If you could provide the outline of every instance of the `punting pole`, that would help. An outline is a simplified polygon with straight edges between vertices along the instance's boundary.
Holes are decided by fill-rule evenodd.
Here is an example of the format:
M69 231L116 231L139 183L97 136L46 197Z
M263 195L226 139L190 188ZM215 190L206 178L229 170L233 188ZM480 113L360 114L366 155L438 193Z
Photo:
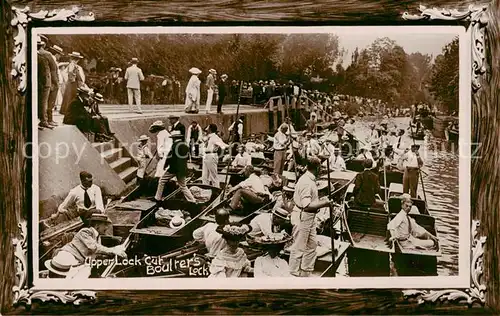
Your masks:
M234 142L235 135L238 133L239 119L239 114L241 95L243 82L241 80L239 90L237 106L236 117L234 124L232 133L230 133L230 139L229 150L230 156L231 158L229 163L226 168L226 172L224 184L224 188L222 192L222 196L221 199L224 199L225 193L227 189L228 180L229 178L229 170L231 165L233 161L233 158L231 154L232 146Z
M329 207L329 212L331 223L330 234L331 238L332 256L332 264L336 263L335 262L335 231L334 226L333 207L330 202ZM328 188L328 195L330 199L331 197L331 179L330 174L329 157L327 160L327 170L328 176L327 174ZM333 271L333 275L335 278L336 271Z

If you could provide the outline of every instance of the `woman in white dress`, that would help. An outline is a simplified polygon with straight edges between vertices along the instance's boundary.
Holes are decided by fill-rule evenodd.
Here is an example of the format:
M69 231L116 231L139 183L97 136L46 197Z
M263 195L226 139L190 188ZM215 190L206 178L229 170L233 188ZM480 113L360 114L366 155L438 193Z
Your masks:
M200 86L201 82L198 77L201 72L201 70L197 68L191 68L189 71L192 75L188 82L186 88L185 111L187 113L199 113L200 97Z
M285 245L291 240L291 236L283 232L255 239L255 243L259 244L268 252L255 260L254 271L254 277L258 278L267 277L291 277L289 266L287 261L279 257L280 252L284 249Z
M219 226L216 230L225 239L227 244L225 248L222 249L211 263L209 268L210 274L209 278L224 278L245 277L245 274L253 272L253 269L243 249L239 247L239 243L245 238L246 234L250 231L250 227L247 225L241 225L234 223Z

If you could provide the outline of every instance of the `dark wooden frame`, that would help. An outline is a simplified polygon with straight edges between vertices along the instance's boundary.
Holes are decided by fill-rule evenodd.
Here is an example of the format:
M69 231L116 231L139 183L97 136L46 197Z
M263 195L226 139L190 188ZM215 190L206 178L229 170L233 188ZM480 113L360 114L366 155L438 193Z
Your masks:
M0 305L2 313L27 313L33 302L37 314L95 313L99 314L232 313L281 313L304 314L346 313L365 314L449 313L484 314L500 310L499 258L498 235L500 227L497 207L500 199L497 186L499 185L498 164L500 130L497 125L499 113L500 74L500 1L484 2L486 10L476 7L466 7L462 1L428 1L427 6L437 5L459 10L459 12L420 8L420 14L416 3L402 5L385 3L377 6L346 7L343 11L332 1L312 6L312 11L299 1L293 5L282 5L279 11L265 6L245 10L243 2L234 6L215 3L203 5L203 12L185 10L196 7L196 3L186 2L185 8L165 3L159 5L173 13L158 16L158 6L152 9L149 2L134 1L134 10L119 0L103 1L82 1L86 12L94 12L95 16L71 10L75 2L64 0L56 4L0 0L0 39L4 44L0 50L0 120L1 124L0 151L0 232L2 236L0 243L0 272L1 278ZM279 14L274 22L316 23L403 24L405 20L424 20L427 25L431 19L448 20L445 24L463 23L469 27L477 27L479 32L473 49L474 61L479 62L472 73L476 81L472 102L472 143L480 143L476 159L472 160L471 201L472 222L471 269L471 289L422 291L416 290L371 290L199 291L100 291L97 296L91 291L62 292L52 291L31 292L25 279L31 255L26 252L27 222L31 210L30 162L24 158L23 151L31 131L30 102L25 93L18 91L20 78L27 66L26 57L13 49L21 47L23 38L19 36L29 23L52 16L57 21L88 21L94 19L100 22L170 22L174 21L195 22L220 22L230 16L232 21L242 23L251 20L265 21L262 14ZM30 12L12 12L12 7L23 8L26 4L31 6ZM31 12L35 12L30 22L15 18L29 17ZM409 11L417 16L404 15L402 11ZM41 12L54 9L58 11Z

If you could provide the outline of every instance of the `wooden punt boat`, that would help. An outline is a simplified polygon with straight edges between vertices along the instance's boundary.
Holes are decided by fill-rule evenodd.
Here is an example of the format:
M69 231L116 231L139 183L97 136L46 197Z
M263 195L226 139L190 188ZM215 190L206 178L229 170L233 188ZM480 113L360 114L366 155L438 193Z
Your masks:
M387 198L384 193L383 199L388 201L381 208L362 208L350 205L349 200L352 195L353 185L347 190L343 205L347 223L344 235L351 242L351 247L348 252L349 276L379 276L402 275L429 276L437 274L437 258L440 254L439 251L427 250L404 249L399 243L390 244L388 241L389 233L387 229L387 225L401 209L401 201L399 197L403 191L401 183L391 183L388 189ZM436 237L435 219L430 215L426 202L420 198L412 199L414 204L418 209L418 214L409 214L420 225ZM391 269L391 259L394 264L394 269Z
M392 183L403 183L403 171L400 170L394 167L390 167L392 168L387 168L386 173L386 185L388 186ZM353 171L360 172L364 170L363 164L363 160L354 159L346 162L346 168ZM384 170L379 171L379 177L380 185L384 187Z

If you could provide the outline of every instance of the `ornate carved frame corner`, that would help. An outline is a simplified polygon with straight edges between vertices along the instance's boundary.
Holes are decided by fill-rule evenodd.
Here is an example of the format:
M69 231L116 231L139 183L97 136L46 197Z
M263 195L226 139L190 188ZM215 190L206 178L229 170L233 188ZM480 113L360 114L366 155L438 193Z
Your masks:
M96 300L96 293L92 291L57 291L32 289L28 283L28 273L27 250L28 234L26 221L22 220L18 225L19 229L19 234L13 241L16 271L16 282L13 288L14 296L13 305L24 305L29 309L35 299L43 302L55 302L78 305L85 303L90 303ZM81 13L78 7L48 11L43 10L33 14L28 7L22 8L12 7L13 17L10 25L18 30L14 38L14 53L11 75L13 79L18 81L18 90L21 95L26 92L28 75L27 71L28 55L27 27L31 21L41 21L48 22L59 21L70 22L74 21L89 22L96 20L92 12L85 15ZM467 22L472 31L472 90L475 94L481 87L480 78L485 72L485 41L484 28L488 22L485 14L487 6L471 6L465 11L430 8L424 6L419 6L420 15L412 15L406 12L401 16L403 20L458 20ZM469 289L419 290L403 290L404 298L416 297L419 304L447 300L461 302L465 302L470 305L476 302L485 303L486 286L482 284L484 246L486 242L486 237L478 235L479 221L473 220L471 231L472 242L471 249L471 285Z
M478 92L481 87L480 78L486 72L485 61L485 28L488 23L488 19L486 13L488 6L479 6L471 5L465 10L429 8L422 5L419 8L420 14L412 15L405 11L402 16L403 19L416 21L421 20L437 20L462 21L467 24L467 28L471 31L472 69L471 73L472 77L472 90L473 94ZM416 297L419 305L427 302L446 301L464 302L470 305L476 303L485 304L486 286L482 283L484 246L486 242L486 236L479 236L478 230L480 222L473 219L471 230L471 279L470 288L466 289L419 290L404 290L403 294L405 298Z

